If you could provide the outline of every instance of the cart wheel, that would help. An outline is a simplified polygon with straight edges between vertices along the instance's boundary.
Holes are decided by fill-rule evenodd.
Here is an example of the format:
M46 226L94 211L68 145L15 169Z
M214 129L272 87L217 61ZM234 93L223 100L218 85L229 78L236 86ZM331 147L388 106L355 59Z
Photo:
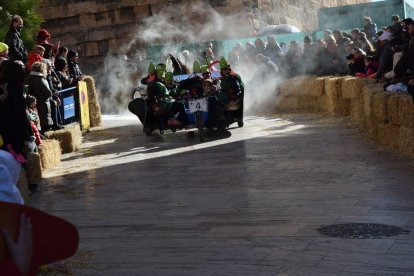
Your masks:
M146 127L145 126L144 131L147 136L151 136L152 134L152 130L150 128Z

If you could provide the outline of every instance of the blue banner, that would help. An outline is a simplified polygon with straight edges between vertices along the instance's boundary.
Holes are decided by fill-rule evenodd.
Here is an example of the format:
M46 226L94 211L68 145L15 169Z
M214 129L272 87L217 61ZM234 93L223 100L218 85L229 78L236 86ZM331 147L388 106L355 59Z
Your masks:
M75 104L74 97L72 96L68 96L70 97L63 98L63 107L64 105L63 119L67 119L75 116Z

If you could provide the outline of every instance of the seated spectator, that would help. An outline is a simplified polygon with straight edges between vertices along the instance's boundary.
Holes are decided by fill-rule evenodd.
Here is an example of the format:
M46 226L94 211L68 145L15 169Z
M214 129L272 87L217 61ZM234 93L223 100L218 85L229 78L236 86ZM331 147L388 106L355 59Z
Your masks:
M30 121L31 127L35 137L35 142L37 146L39 146L43 144L40 134L41 127L40 124L39 116L37 110L37 105L36 98L30 95L27 95L26 98L27 107L28 115Z
M360 49L360 45L358 40L358 36L360 32L360 30L355 28L351 30L351 40L353 44L353 47L359 47Z
M324 30L323 35L324 38L332 35L332 31L328 29L326 30Z
M256 57L257 70L262 76L265 75L270 78L275 78L278 74L279 70L277 65L272 61L271 62L270 58L265 56L261 54L258 54ZM267 79L265 78L261 78L265 80Z
M83 75L79 67L78 63L78 59L79 57L77 52L72 50L71 49L68 53L67 58L69 74L74 80L79 81L83 79Z
M345 41L347 41L347 39L340 30L334 30L333 33L333 35L336 41L337 46L339 47L342 52L344 48L344 46Z
M41 62L37 62L33 64L31 72L28 79L29 93L35 97L37 101L37 106L40 122L41 128L41 132L43 133L52 129L53 123L51 113L51 109L50 100L53 94L46 79L47 73L47 65Z
M31 52L30 53L28 57L28 61L26 65L26 69L29 73L31 71L32 67L32 65L36 62L41 62L43 59L44 51L45 53L45 49L44 47L40 45L36 45L33 51Z
M368 39L365 33L364 32L360 32L358 35L358 42L360 46L361 49L365 51L368 55L373 55L375 52L375 50L371 43Z
M246 44L246 48L242 60L245 65L251 65L255 63L256 50L253 43L251 42L247 42Z
M366 73L364 59L366 55L366 54L362 49L358 48L353 48L353 50L351 54L346 57L346 58L348 65L349 73L354 76L358 73Z
M373 23L371 17L367 16L365 17L364 18L364 26L363 31L366 35L367 38L370 42L374 38L377 32L377 27L375 23Z
M390 42L393 38L393 34L387 31L384 31L382 35L378 38L378 40L381 50L379 54L379 67L376 76L377 79L380 79L384 77L384 74L392 70L393 68L393 58L394 52L393 54L392 46Z
M281 69L285 76L289 78L296 76L303 70L303 65L301 61L302 55L302 51L299 44L295 41L291 41L289 49L285 56L281 65Z
M375 78L377 70L378 70L378 63L374 60L372 56L366 56L364 59L366 73L356 73L356 77L361 78Z

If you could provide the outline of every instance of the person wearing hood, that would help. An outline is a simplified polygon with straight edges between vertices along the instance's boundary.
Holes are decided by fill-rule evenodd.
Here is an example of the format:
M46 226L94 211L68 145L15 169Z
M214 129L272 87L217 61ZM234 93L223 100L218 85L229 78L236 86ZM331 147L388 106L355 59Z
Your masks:
M6 35L5 39L5 43L8 45L9 49L9 58L14 61L17 60L21 61L25 64L27 61L28 54L23 42L20 36L20 31L22 30L23 26L23 20L21 16L16 15L14 16L13 16L10 23L10 27Z

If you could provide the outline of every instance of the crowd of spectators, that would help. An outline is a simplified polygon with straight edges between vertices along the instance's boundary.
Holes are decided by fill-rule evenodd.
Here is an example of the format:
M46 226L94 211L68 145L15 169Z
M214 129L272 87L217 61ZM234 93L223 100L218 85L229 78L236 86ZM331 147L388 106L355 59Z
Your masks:
M61 104L58 91L69 87L76 86L77 81L82 80L83 76L77 62L78 53L61 46L59 42L52 44L50 33L44 29L40 29L36 37L36 44L33 49L27 50L21 38L20 33L23 27L23 19L17 15L12 17L9 29L3 42L0 42L0 130L2 149L14 152L24 157L27 152L36 151L38 146L42 144L42 134L47 131L60 129L63 123L59 108Z

